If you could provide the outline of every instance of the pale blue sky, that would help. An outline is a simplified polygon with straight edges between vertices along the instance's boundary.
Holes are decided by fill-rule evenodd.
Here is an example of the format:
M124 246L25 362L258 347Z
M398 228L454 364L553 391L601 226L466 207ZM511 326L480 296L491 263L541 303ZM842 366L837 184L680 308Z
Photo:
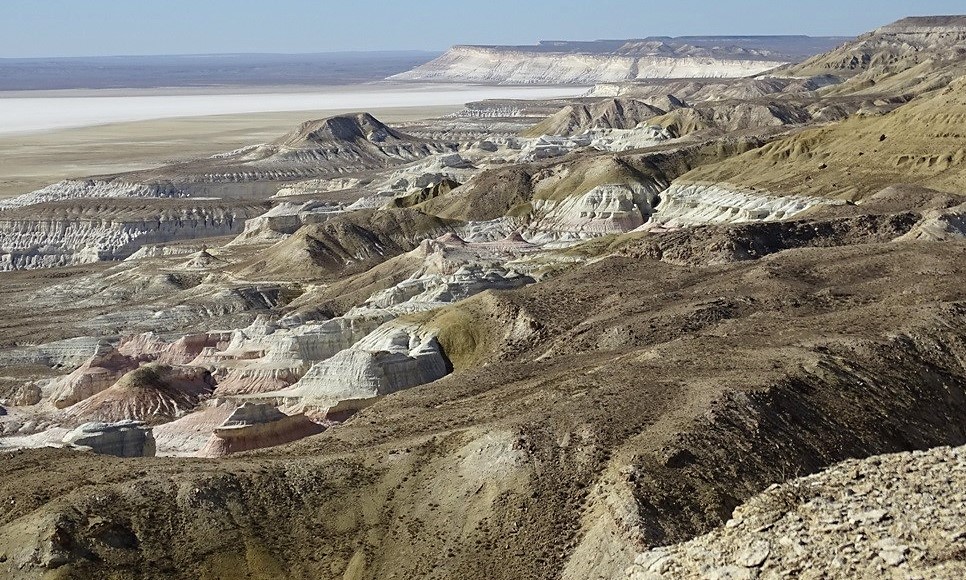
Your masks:
M604 38L629 38L656 35L772 34L855 35L907 15L966 13L966 2L957 0L458 0L0 0L0 57L267 52L285 53L354 50L441 50L458 43L497 44L522 44L544 39L590 40Z

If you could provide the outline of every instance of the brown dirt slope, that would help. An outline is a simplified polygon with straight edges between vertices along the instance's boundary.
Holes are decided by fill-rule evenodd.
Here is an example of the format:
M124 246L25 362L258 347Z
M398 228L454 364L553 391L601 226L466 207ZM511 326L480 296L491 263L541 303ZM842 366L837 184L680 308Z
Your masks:
M479 295L471 308L452 306L464 318L444 344L486 343L484 349L463 348L472 363L440 381L386 397L338 428L274 451L217 461L92 459L61 451L22 452L5 456L0 482L0 509L0 570L14 577L39 575L45 563L57 577L346 578L582 578L615 575L627 565L626 554L644 546L687 539L720 523L739 502L774 482L819 469L850 456L966 442L966 297L960 281L966 273L966 245L960 242L878 242L888 227L869 229L881 234L849 236L845 227L821 238L830 241L728 264L680 266L640 257L609 256L521 290ZM727 240L725 227L709 235L706 245ZM768 245L779 246L783 235L764 232ZM480 336L460 337L460 327Z
M364 210L349 213L327 221L302 227L295 234L259 253L241 269L242 275L257 279L274 278L288 280L333 280L341 276L364 271L387 259L414 249L422 239L436 237L450 231L457 221L437 217L412 208L398 208L380 211Z

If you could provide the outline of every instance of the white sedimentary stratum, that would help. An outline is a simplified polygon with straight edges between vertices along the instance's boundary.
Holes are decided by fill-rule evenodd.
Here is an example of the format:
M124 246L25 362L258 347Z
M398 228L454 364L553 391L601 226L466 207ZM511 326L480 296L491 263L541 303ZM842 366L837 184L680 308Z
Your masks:
M129 257L144 245L242 233L246 219L262 212L261 207L201 204L197 206L186 205L182 207L117 209L109 212L96 206L64 205L33 210L19 209L0 212L0 271L9 270L76 265L104 260L117 260Z
M449 368L436 337L425 335L416 328L390 321L352 346L315 365L291 388L267 395L282 398L290 398L307 407L331 407L344 400L366 399L389 394L400 390L434 381L448 374Z
M606 184L594 188L581 196L572 196L562 200L536 200L532 201L534 218L528 227L526 232L531 241L542 244L569 243L598 236L628 232L643 225L653 210L652 206L657 196L658 184L638 184L634 185Z
M676 183L664 192L649 225L680 226L721 223L733 223L749 221L776 220L791 217L817 205L829 202L818 198L796 195L784 196L772 195L765 192L739 191L720 184L686 183Z
M687 56L681 57L652 55L632 56L609 54L555 53L518 51L487 47L457 46L430 62L389 78L393 80L549 85L558 84L587 84L661 78L734 78L758 74L785 63L765 60L722 59L709 56Z

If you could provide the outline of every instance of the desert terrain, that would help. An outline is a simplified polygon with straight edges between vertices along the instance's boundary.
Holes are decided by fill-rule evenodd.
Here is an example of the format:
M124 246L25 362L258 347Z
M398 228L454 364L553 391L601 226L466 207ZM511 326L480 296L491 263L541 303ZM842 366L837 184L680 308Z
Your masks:
M463 578L514 579L961 578L966 567L966 521L961 507L966 479L966 135L966 16L907 18L848 40L753 36L724 47L718 37L551 43L522 47L459 46L394 78L395 83L469 79L522 90L457 107L339 112L307 119L288 113L159 120L0 138L18 165L6 170L10 194L0 201L0 551L0 574L13 578ZM24 146L64 148L60 164L44 169ZM522 89L555 79L554 93L524 99Z

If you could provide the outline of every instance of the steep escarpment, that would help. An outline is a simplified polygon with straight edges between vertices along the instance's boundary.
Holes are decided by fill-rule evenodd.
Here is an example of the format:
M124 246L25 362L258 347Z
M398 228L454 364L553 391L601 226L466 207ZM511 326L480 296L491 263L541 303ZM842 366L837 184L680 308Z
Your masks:
M859 37L830 52L816 56L779 73L797 76L832 74L846 81L839 86L827 89L830 94L916 94L943 87L952 80L966 73L962 58L966 53L966 27L962 16L916 17L906 18Z
M498 83L503 84L585 84L660 78L710 78L750 76L781 65L783 61L747 58L737 55L730 58L714 57L703 54L694 55L657 52L653 54L638 54L634 51L617 54L538 53L494 47L456 46L432 61L407 72L392 76L391 80L418 81Z
M262 213L268 207L252 203L233 203L206 201L110 199L106 200L75 200L44 203L0 211L0 270L53 267L123 259L133 254L144 245L237 234L243 230L246 219Z

